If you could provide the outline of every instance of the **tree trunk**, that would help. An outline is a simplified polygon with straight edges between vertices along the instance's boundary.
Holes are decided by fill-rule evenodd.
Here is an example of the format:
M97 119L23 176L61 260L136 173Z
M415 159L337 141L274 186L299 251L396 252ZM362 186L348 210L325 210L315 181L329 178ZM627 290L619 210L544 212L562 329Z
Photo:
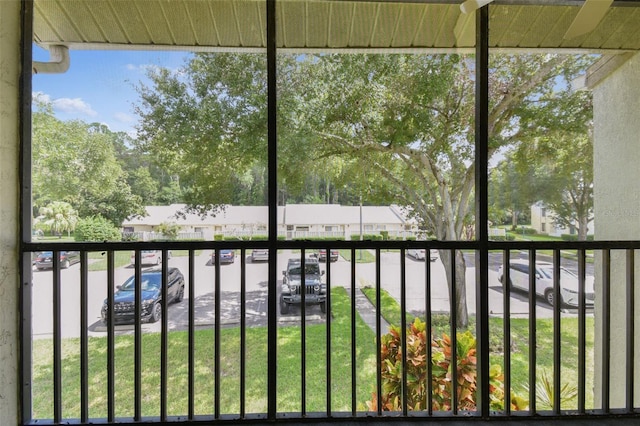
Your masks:
M518 211L516 210L512 210L512 227L511 225L512 230L516 230L518 225Z
M469 322L466 295L466 264L463 253L460 250L456 251L454 268L455 270L455 300L456 322L456 329L463 329L467 327ZM451 265L451 250L439 250L440 256L447 272L446 274L449 294L451 296L453 285L452 286Z
M580 216L578 219L578 240L581 241L586 241L588 232L588 218L585 216Z

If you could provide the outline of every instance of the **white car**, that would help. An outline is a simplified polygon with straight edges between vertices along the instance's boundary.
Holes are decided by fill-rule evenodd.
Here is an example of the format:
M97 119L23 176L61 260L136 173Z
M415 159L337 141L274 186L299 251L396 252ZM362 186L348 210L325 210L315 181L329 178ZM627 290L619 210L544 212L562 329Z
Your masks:
M426 250L424 249L407 249L406 252L407 256L411 257L416 260L423 261L427 260L426 259ZM430 261L432 262L437 260L438 258L438 251L434 249L430 249Z
M554 306L553 275L553 264L548 262L536 262L535 268L536 274L536 293L544 298L550 305ZM560 267L560 294L561 298L559 306L567 305L577 307L579 303L578 296L578 276L567 269ZM529 291L529 264L528 260L513 259L510 263L510 287L513 289L520 289L525 291ZM585 280L585 305L593 305L595 297L594 286L594 280L592 276L587 276ZM500 266L498 273L500 281L504 283L503 266Z
M140 257L141 255L141 265L158 265L162 263L162 250L141 250ZM130 261L131 265L135 265L135 252L132 251ZM167 255L170 260L171 257L171 251L167 251Z

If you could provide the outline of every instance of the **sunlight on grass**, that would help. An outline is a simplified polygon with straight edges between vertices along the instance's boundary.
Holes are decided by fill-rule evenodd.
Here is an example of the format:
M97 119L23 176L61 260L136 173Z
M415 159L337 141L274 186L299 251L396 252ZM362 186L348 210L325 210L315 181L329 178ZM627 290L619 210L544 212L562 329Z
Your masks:
M351 411L351 350L350 301L344 288L334 288L332 292L333 314L331 340L332 386L332 410ZM285 326L278 329L278 409L284 412L300 410L301 389L300 326ZM251 413L264 413L267 409L267 329L263 327L246 328L247 341L246 354L246 412ZM308 411L326 411L326 324L315 324L306 326L306 407ZM184 415L188 408L188 333L183 331L169 333L168 337L167 370L169 375L167 387L167 415ZM240 411L240 328L221 328L220 355L221 413L236 414ZM196 415L213 414L215 382L214 365L214 334L212 329L195 331L194 376L195 382L194 403ZM132 335L117 335L115 343L115 407L117 417L129 417L133 415L135 396L134 340ZM53 364L51 340L43 339L33 341L33 419L52 419ZM161 335L157 333L142 334L142 416L158 416L160 412L160 353ZM88 378L89 384L90 418L104 418L107 414L107 338L95 337L89 339ZM357 406L370 397L375 381L375 336L367 325L358 317L356 328ZM78 418L80 414L80 344L79 339L63 339L63 418Z

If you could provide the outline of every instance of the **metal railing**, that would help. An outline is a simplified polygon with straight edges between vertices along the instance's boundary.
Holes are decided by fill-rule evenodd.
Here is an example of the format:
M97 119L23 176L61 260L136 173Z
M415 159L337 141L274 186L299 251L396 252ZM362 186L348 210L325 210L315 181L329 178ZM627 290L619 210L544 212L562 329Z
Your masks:
M25 244L23 275L23 402L25 424L45 424L106 422L231 421L323 418L327 421L391 416L412 419L462 417L470 420L509 416L516 421L542 415L561 417L635 415L635 250L640 249L640 242L527 243L493 242L339 241L334 242L278 241L273 248L269 242L234 241L230 242L87 243ZM307 254L320 248L341 250L339 261L322 263L321 282L326 284L326 306L314 306L312 296L301 291L299 304L284 307L280 298L287 282L268 282L267 263L249 263L253 248L270 248L269 261L285 272L289 257L307 262ZM162 250L164 263L149 269L140 265L140 250L150 248ZM50 270L35 271L30 252L53 250ZM421 262L406 256L407 249L439 249L440 260ZM455 296L466 283L468 326L460 328L465 311L458 308ZM63 269L65 251L79 251L78 263ZM488 257L488 271L475 270L476 260L484 252ZM234 263L222 264L220 250L234 249ZM272 320L278 325L275 347L267 337ZM488 275L488 287L477 287L477 273ZM153 296L152 274L159 276L157 290ZM136 266L130 266L130 251L135 250ZM424 352L412 352L421 338ZM271 299L276 299L276 311L267 309ZM550 277L537 269L542 266L550 268ZM303 274L300 282L318 278ZM524 271L504 265L524 265ZM450 371L457 371L456 380L450 380ZM461 261L466 264L461 282ZM157 317L150 304L159 308Z

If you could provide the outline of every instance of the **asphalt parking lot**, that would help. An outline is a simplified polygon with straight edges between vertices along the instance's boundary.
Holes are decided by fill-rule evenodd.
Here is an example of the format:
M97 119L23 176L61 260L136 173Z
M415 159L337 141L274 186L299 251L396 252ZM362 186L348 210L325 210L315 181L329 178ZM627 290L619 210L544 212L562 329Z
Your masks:
M214 296L215 270L210 261L211 251L204 250L196 259L194 297L196 327L212 327L215 321ZM53 308L52 271L33 271L32 292L32 328L34 338L50 337L53 332ZM246 268L246 326L264 326L267 322L267 289L268 263L252 263L247 259ZM63 337L77 337L81 335L80 324L80 268L78 264L61 271L61 325ZM241 311L240 286L240 262L237 257L235 263L220 266L221 300L221 326L231 326L239 324ZM100 318L100 310L107 295L107 271L89 272L87 311L89 335L104 336L107 330ZM425 311L425 262L406 258L406 300L407 310L417 314ZM168 323L170 330L179 330L188 328L188 257L173 256L168 265L177 267L184 273L187 284L183 302L168 305ZM400 300L400 255L396 252L382 252L381 256L380 279L381 287L390 293L396 300ZM450 307L444 265L438 260L431 263L431 308L433 312L448 312ZM490 258L489 285L489 307L492 315L503 315L503 291L496 272L501 258L497 255ZM331 264L331 286L351 287L351 263L341 258ZM361 263L356 265L355 285L359 288L376 285L376 272L374 263ZM475 271L472 259L467 259L467 303L470 314L475 313ZM529 307L527 294L514 291L511 295L511 316L528 316ZM326 318L318 306L309 306L306 310L306 323L325 322ZM300 309L293 309L286 316L278 313L279 325L284 326L300 323ZM120 284L135 272L132 267L122 267L115 270L115 285ZM538 317L551 317L553 310L540 298L536 307ZM289 257L300 255L284 252L278 255L278 271L284 270ZM143 325L143 331L161 331L161 322ZM118 325L115 329L119 332L131 332L133 325ZM323 271L327 267L321 264ZM572 314L570 309L565 314Z

